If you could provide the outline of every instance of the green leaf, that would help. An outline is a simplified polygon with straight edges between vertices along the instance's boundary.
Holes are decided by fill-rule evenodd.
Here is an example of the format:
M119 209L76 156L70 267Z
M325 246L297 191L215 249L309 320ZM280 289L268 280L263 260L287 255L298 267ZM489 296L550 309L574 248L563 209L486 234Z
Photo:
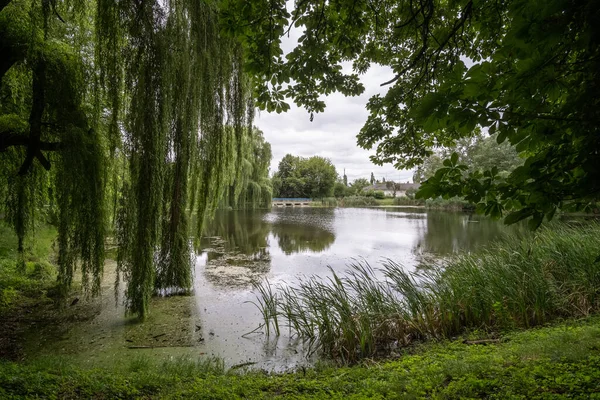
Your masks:
M425 183L420 187L415 194L415 198L418 199L428 199L436 196L436 186L435 186L431 184Z
M504 222L506 225L510 225L520 221L529 217L534 214L534 210L529 208L525 208L518 211L509 214L504 218Z
M457 164L459 157L458 153L454 152L451 156L451 159L450 159L453 166L455 166Z
M536 212L533 216L533 217L528 223L528 225L529 229L534 230L538 229L541 224L543 220L544 214L539 212Z

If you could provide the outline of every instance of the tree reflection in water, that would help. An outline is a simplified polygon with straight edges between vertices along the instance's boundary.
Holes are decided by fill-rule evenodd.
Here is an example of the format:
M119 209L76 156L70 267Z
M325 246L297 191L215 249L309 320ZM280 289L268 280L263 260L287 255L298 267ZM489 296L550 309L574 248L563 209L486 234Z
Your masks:
M309 251L316 253L322 252L328 249L335 241L335 235L331 232L318 226L306 225L299 225L295 223L282 222L273 224L272 230L274 237L277 238L280 249L287 255L300 252Z
M472 251L484 245L500 238L502 234L518 227L508 227L492 219L480 215L448 212L436 212L428 211L422 224L418 224L419 238L412 252L417 255L432 254L439 256L450 255L462 251Z
M270 271L269 237L271 233L281 251L287 255L307 251L317 253L327 250L336 240L331 228L334 216L333 210L310 210L304 211L298 210L282 210L270 212L263 210L217 211L214 217L205 224L204 234L196 251L200 253L206 253L206 263L205 274L210 281L219 285L232 286L247 285ZM284 218L282 212L286 212Z
M216 238L221 238L217 242L221 244L225 252L238 252L253 258L259 258L263 259L269 256L267 239L270 231L270 224L264 219L265 211L242 210L238 211L234 211L218 210L213 219L205 224L204 234L200 244L200 251L205 251L212 248L211 244L214 244Z

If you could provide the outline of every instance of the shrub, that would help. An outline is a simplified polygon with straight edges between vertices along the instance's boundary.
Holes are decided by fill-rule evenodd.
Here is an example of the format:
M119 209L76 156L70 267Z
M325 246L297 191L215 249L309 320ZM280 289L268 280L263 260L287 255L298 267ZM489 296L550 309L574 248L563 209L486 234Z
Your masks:
M359 196L349 196L339 200L340 201L339 205L343 207L359 207L372 206L377 205L377 201L373 197Z

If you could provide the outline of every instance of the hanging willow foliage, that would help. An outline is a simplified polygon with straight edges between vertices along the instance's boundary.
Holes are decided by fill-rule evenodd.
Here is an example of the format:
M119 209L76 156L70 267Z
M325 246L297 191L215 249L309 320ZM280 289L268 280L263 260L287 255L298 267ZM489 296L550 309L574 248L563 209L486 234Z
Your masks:
M3 3L0 15L0 29L3 39L0 43L2 88L2 100L0 104L0 162L3 171L2 178L6 190L5 213L17 233L20 253L24 251L24 239L32 231L37 214L59 214L58 241L59 282L65 291L70 286L77 261L81 268L83 285L93 293L99 290L104 257L104 160L101 139L88 116L85 49L75 49L73 45L80 37L79 33L84 25L75 23L72 29L66 29L63 22L54 16L59 15L56 4L48 0L37 1L15 0ZM74 19L86 19L75 4L65 3L62 10Z
M192 213L198 213L197 237L201 231L204 216L215 210L227 188L244 179L245 133L250 131L254 109L244 71L242 47L220 33L218 2L210 0L96 0L12 0L0 7L0 47L4 56L0 62L3 96L0 105L0 155L2 187L6 215L18 234L21 248L36 211L49 204L58 221L58 247L59 279L64 289L70 288L76 268L81 268L83 286L94 294L99 290L103 264L105 227L110 221L105 210L111 207L118 246L118 283L121 277L127 281L126 302L129 313L145 316L151 294L189 291L192 285L189 221ZM233 198L238 199L247 188L233 186Z
M124 6L122 1L100 0L98 6L97 34L100 62L106 77L114 73L121 77L120 67L125 71L124 96L128 101L113 99L109 93L119 90L120 83L118 79L107 82L107 97L112 107L111 116L124 114L124 150L129 159L128 178L124 184L118 221L119 271L128 281L127 298L128 311L143 317L147 311L149 298L155 292L185 292L191 289L191 249L189 241L189 200L194 204L200 222L206 213L216 208L226 183L239 172L238 162L244 128L250 125L251 109L239 45L220 35L216 4L212 2L173 0L166 3L149 1ZM127 34L119 38L125 26Z
M270 144L264 140L262 132L256 128L243 130L242 141L235 145L242 150L235 154L240 158L236 161L240 167L235 175L230 177L228 184L228 190L226 190L221 205L224 207L230 207L234 209L246 209L267 208L271 207L272 191L271 181L268 176L269 172L269 167L272 156Z

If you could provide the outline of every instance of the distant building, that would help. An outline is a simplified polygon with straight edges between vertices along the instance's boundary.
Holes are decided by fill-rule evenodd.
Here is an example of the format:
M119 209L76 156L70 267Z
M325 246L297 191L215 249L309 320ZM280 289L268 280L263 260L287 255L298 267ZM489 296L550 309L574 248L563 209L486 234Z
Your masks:
M398 183L387 181L389 182L376 183L372 185L363 188L363 193L371 190L376 191L383 191L386 197L406 197L406 191L411 190L417 190L420 186L419 184L406 182L407 183Z

